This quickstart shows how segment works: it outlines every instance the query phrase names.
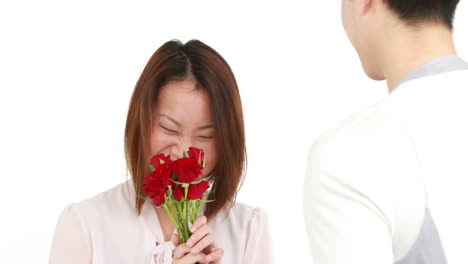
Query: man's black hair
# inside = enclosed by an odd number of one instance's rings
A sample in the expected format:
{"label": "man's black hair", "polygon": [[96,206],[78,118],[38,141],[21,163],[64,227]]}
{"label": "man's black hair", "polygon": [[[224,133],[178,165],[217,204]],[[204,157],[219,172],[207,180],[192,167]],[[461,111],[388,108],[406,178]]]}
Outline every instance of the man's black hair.
{"label": "man's black hair", "polygon": [[451,30],[453,26],[453,21],[455,10],[459,0],[384,0],[388,5],[400,18],[406,22],[411,25],[416,25],[422,22],[427,22],[431,21],[444,23]]}

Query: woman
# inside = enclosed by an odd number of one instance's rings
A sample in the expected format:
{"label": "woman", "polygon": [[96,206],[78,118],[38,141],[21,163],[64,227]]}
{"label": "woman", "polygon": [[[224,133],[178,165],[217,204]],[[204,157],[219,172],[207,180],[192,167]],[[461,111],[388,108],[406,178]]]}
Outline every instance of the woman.
{"label": "woman", "polygon": [[[106,192],[76,204],[68,205],[61,215],[55,231],[50,257],[50,263],[104,264],[129,263],[271,263],[269,233],[265,214],[261,209],[235,203],[235,197],[242,179],[245,165],[245,144],[243,118],[240,97],[235,78],[228,64],[216,51],[199,41],[193,40],[185,44],[178,41],[169,41],[159,48],[150,59],[137,83],[130,103],[125,132],[125,152],[131,179]],[[180,244],[174,232],[174,226],[164,209],[154,207],[151,203],[137,197],[145,195],[142,189],[143,179],[148,173],[149,159],[160,152],[178,159],[190,146],[205,150],[207,162],[202,174],[209,177],[212,187],[208,200],[215,200],[204,207],[202,216],[198,217],[191,229],[192,235],[186,244]]]}

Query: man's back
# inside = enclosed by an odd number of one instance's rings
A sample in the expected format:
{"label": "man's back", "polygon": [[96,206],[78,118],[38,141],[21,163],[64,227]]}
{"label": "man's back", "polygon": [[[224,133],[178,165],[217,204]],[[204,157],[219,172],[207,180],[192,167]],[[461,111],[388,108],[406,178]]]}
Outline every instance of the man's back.
{"label": "man's back", "polygon": [[314,259],[319,263],[444,263],[468,263],[468,257],[465,253],[466,243],[462,243],[468,238],[468,212],[466,203],[468,199],[468,165],[465,161],[468,157],[468,70],[435,75],[404,83],[391,93],[386,99],[367,110],[352,117],[321,137],[312,149],[309,161],[305,190],[306,207],[305,214]]}

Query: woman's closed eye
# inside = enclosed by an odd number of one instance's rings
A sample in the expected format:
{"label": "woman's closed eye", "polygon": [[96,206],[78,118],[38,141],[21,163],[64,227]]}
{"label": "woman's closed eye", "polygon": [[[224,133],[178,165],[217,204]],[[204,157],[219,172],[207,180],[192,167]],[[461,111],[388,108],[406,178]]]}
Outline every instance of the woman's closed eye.
{"label": "woman's closed eye", "polygon": [[206,140],[213,139],[213,136],[197,136],[201,139]]}
{"label": "woman's closed eye", "polygon": [[162,128],[167,132],[173,134],[177,134],[178,132],[174,130],[168,128],[162,125],[159,126]]}

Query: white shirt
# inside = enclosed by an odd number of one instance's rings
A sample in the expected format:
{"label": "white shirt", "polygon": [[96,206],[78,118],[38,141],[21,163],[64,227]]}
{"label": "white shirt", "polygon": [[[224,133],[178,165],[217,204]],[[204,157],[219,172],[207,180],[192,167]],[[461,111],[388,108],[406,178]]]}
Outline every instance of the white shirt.
{"label": "white shirt", "polygon": [[346,264],[435,263],[468,263],[468,190],[468,70],[460,70],[417,79],[403,83],[386,98],[369,109],[354,115],[320,137],[311,149],[305,185],[305,219],[315,264]]}
{"label": "white shirt", "polygon": [[[49,264],[130,264],[167,264],[172,262],[172,252],[175,246],[170,242],[165,242],[156,212],[150,202],[145,201],[141,214],[137,216],[135,208],[135,194],[131,180],[130,180],[92,198],[76,204],[71,204],[66,207],[59,218],[52,244],[49,260]],[[224,255],[221,262],[226,264],[257,263],[272,263],[267,216],[263,210],[237,203],[229,210],[218,214],[207,223],[216,239],[217,246],[224,249]]]}

